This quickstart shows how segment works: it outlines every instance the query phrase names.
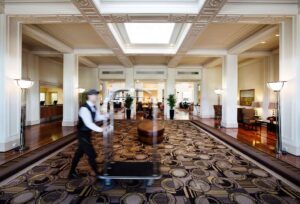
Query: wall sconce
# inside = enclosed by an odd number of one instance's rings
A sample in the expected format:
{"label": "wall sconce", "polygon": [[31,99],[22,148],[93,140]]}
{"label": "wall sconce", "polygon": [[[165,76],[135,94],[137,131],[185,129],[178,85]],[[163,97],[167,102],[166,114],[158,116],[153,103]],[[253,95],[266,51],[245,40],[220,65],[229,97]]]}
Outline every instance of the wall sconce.
{"label": "wall sconce", "polygon": [[80,94],[85,92],[85,89],[83,88],[78,88],[77,91],[78,89],[78,93],[80,93]]}

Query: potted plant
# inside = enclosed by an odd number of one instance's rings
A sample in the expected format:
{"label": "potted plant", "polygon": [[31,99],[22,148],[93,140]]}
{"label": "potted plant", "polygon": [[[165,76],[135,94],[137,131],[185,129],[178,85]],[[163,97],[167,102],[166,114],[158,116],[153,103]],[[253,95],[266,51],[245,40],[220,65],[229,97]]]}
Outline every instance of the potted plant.
{"label": "potted plant", "polygon": [[168,98],[167,99],[168,104],[170,108],[170,119],[173,120],[174,118],[174,108],[176,104],[176,99],[174,94],[170,94]]}
{"label": "potted plant", "polygon": [[133,101],[133,97],[130,96],[130,94],[126,94],[125,100],[125,104],[124,105],[126,109],[126,115],[127,119],[130,119],[131,117],[131,108]]}

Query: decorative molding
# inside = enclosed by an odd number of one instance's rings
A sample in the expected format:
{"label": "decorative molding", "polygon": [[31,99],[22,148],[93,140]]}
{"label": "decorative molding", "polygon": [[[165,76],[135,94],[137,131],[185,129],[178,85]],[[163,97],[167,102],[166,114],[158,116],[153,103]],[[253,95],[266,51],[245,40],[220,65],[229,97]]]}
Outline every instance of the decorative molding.
{"label": "decorative molding", "polygon": [[257,15],[253,16],[247,15],[222,15],[218,14],[220,15],[216,15],[212,22],[213,23],[238,23],[257,24],[278,24],[290,17],[292,16],[285,16],[287,15],[282,16],[274,15]]}
{"label": "decorative molding", "polygon": [[74,5],[77,7],[83,16],[95,30],[106,43],[112,50],[115,54],[116,56],[125,67],[132,67],[133,65],[129,58],[124,53],[119,45],[108,27],[107,23],[96,7],[92,0],[73,0]]}
{"label": "decorative molding", "polygon": [[81,15],[10,15],[10,18],[12,18],[23,24],[44,24],[63,23],[83,23],[87,22],[85,18]]}
{"label": "decorative molding", "polygon": [[226,2],[228,0],[206,0],[204,4],[196,18],[194,20],[190,29],[178,50],[175,56],[169,61],[168,66],[171,67],[176,67],[182,58],[183,56],[190,48],[197,39],[202,32],[218,13],[223,6]]}

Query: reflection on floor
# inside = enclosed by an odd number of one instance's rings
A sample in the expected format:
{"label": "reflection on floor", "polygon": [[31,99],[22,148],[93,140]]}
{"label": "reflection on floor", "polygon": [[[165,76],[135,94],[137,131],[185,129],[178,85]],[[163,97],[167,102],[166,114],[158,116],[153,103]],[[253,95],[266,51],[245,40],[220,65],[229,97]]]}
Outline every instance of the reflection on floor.
{"label": "reflection on floor", "polygon": [[[275,134],[273,132],[267,131],[265,127],[262,127],[260,131],[260,129],[254,130],[249,130],[242,127],[238,128],[224,128],[218,129],[228,135],[229,135],[246,144],[271,155],[298,168],[300,168],[300,157],[289,154],[283,155],[275,155],[276,138]],[[197,117],[191,116],[192,119],[198,120],[205,124],[210,125],[208,126],[214,127],[217,122],[213,119],[205,119]]]}
{"label": "reflection on floor", "polygon": [[[76,144],[66,149],[39,165],[34,167],[23,175],[11,181],[0,189],[1,202],[9,200],[13,203],[20,201],[26,201],[26,203],[47,203],[99,203],[108,200],[112,203],[143,203],[147,202],[152,203],[238,203],[299,203],[300,194],[291,187],[270,174],[266,169],[262,169],[242,156],[217,141],[211,136],[200,130],[187,121],[165,121],[165,140],[158,148],[161,164],[162,179],[156,182],[150,187],[143,186],[143,182],[135,181],[119,181],[111,188],[107,188],[90,176],[90,169],[85,158],[80,161],[79,172],[86,176],[80,179],[70,180],[66,179],[70,161],[76,147]],[[121,161],[146,161],[152,158],[152,147],[141,144],[137,139],[136,126],[136,121],[119,121],[115,122],[115,138],[113,142],[114,153],[114,160]],[[93,141],[98,154],[97,160],[100,170],[104,160],[102,138],[98,135],[94,135]]]}
{"label": "reflection on floor", "polygon": [[0,165],[5,163],[10,160],[18,157],[29,152],[45,145],[56,141],[63,137],[71,134],[75,132],[77,129],[76,127],[62,127],[61,125],[61,121],[53,121],[55,122],[51,122],[38,125],[30,126],[25,128],[25,138],[26,144],[29,148],[28,150],[21,152],[17,152],[13,150],[4,153],[0,153]]}

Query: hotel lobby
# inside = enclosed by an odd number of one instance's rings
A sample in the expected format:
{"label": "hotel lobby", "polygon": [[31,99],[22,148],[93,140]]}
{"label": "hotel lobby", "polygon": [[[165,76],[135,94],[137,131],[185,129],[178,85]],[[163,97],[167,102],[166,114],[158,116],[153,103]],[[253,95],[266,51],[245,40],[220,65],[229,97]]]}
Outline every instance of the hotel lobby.
{"label": "hotel lobby", "polygon": [[300,203],[300,66],[300,0],[101,0],[0,0],[0,88],[3,98],[0,103],[0,203],[67,203],[176,204],[226,203],[253,204]]}

